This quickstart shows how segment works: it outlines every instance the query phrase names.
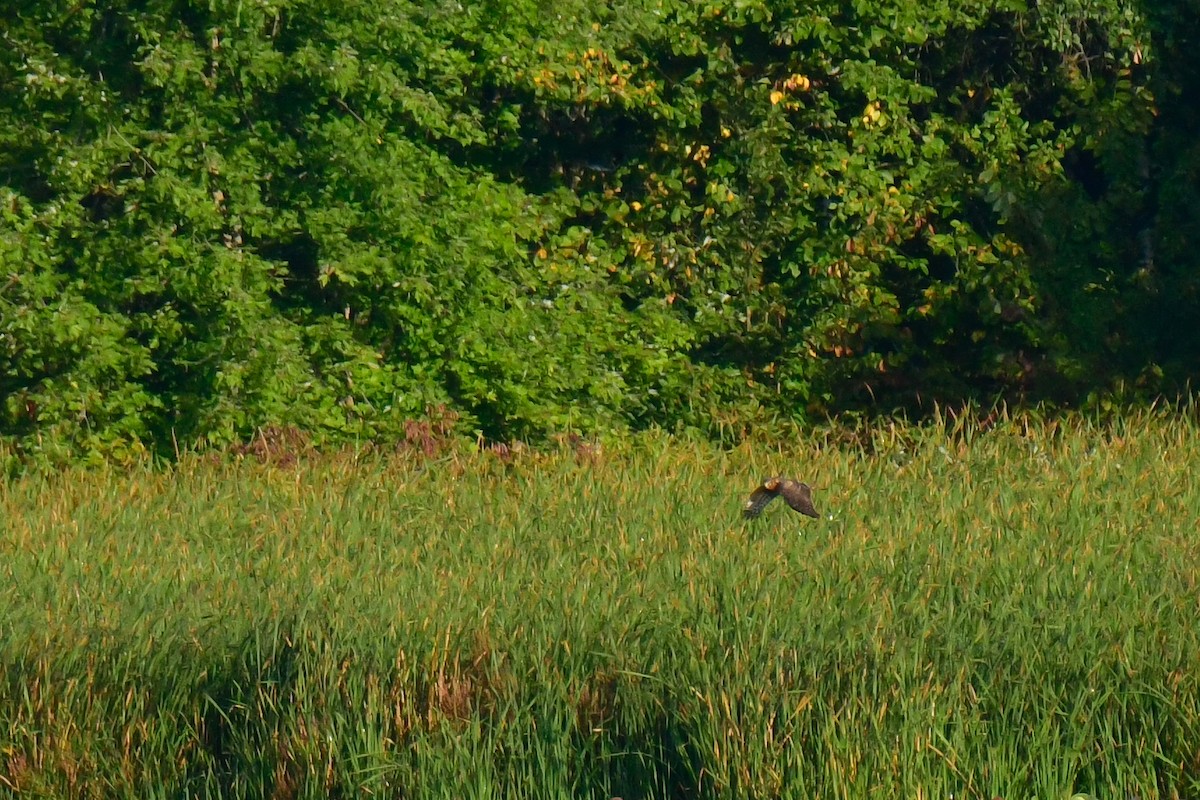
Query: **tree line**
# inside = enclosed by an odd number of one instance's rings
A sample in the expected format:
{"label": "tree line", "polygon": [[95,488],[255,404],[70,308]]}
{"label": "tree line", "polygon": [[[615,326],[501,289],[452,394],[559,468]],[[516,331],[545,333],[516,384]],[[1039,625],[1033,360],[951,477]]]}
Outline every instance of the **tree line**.
{"label": "tree line", "polygon": [[1032,3],[1014,0],[805,0],[448,1],[310,0],[117,0],[102,3],[29,0],[0,23],[0,435],[16,453],[98,454],[239,441],[265,426],[295,427],[322,441],[388,439],[433,407],[451,409],[461,430],[497,440],[658,425],[716,433],[852,412],[884,413],[976,399],[1067,404],[1183,392],[1200,364],[1198,206],[1196,15],[1183,0]]}

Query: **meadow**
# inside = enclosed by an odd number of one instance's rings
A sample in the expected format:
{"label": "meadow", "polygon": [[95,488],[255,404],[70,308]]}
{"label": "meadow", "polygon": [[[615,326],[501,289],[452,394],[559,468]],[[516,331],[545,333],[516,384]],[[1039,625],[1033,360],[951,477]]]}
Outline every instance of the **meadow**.
{"label": "meadow", "polygon": [[[1047,798],[1200,798],[1200,426],[1188,415],[1143,411],[1113,422],[1002,417],[988,428],[943,420],[920,426],[878,425],[857,435],[812,434],[780,446],[745,444],[734,448],[653,435],[587,448],[509,454],[453,448],[435,456],[361,451],[281,463],[193,456],[170,468],[83,468],[11,478],[0,488],[0,793],[23,798],[769,798]],[[741,501],[757,480],[780,471],[812,482],[821,519],[806,519],[777,503],[753,524],[740,519]]]}

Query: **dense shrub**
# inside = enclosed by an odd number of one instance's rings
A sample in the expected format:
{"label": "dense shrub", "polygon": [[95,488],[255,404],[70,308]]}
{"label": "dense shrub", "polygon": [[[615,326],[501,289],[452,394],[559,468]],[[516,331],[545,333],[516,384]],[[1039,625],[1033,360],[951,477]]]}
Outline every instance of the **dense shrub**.
{"label": "dense shrub", "polygon": [[1053,392],[1067,400],[1122,376],[1153,374],[1155,391],[1195,366],[1195,339],[1155,334],[1154,299],[1169,292],[1175,321],[1195,310],[1191,254],[1174,225],[1176,200],[1190,196],[1190,151],[1179,149],[1193,111],[1157,113],[1156,93],[1184,99],[1196,83],[1176,30],[1185,13],[1118,0],[1030,8],[1019,2],[782,3],[662,0],[597,5],[580,2],[389,3],[343,0],[117,2],[95,6],[36,0],[8,17],[0,61],[0,432],[23,448],[97,452],[235,440],[266,424],[299,427],[322,439],[401,436],[404,422],[442,404],[461,415],[461,427],[495,438],[655,424],[718,428],[874,405],[886,409],[924,399]]}

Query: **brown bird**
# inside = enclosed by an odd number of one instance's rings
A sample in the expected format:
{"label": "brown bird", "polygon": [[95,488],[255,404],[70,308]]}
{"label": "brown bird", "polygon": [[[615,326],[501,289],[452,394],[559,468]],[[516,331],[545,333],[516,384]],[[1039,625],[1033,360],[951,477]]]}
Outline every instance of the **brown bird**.
{"label": "brown bird", "polygon": [[807,484],[784,477],[778,476],[769,479],[754,490],[744,505],[743,516],[748,519],[757,518],[768,504],[778,496],[782,497],[792,509],[807,516],[816,518],[820,516],[813,505],[811,489]]}

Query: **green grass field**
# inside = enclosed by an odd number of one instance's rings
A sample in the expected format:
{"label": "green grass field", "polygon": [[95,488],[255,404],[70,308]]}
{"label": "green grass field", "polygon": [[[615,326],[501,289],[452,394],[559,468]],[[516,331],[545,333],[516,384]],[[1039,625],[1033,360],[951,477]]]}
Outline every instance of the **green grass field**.
{"label": "green grass field", "polygon": [[[1147,413],[1108,425],[1003,420],[992,430],[880,427],[851,445],[812,437],[779,450],[746,445],[734,451],[649,436],[594,455],[456,453],[437,459],[342,455],[281,466],[191,458],[172,470],[80,470],[14,479],[0,487],[0,792],[24,798],[610,798],[1068,798],[1077,791],[1105,799],[1200,798],[1200,426],[1181,417]],[[778,471],[811,481],[822,519],[804,519],[777,502],[756,524],[739,519],[740,503],[757,480]]]}

